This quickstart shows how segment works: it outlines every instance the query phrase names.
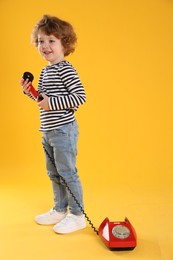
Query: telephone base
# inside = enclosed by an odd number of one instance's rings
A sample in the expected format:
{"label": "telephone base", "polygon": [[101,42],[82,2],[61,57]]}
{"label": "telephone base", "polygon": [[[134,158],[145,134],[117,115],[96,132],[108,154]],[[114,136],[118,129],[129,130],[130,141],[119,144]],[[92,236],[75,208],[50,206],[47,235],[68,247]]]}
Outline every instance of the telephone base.
{"label": "telephone base", "polygon": [[99,228],[98,233],[101,239],[108,248],[113,251],[117,250],[121,251],[126,250],[132,250],[136,247],[137,243],[136,241],[137,239],[136,233],[132,225],[128,219],[126,217],[124,221],[120,222],[110,222],[108,218],[106,218],[101,224]]}

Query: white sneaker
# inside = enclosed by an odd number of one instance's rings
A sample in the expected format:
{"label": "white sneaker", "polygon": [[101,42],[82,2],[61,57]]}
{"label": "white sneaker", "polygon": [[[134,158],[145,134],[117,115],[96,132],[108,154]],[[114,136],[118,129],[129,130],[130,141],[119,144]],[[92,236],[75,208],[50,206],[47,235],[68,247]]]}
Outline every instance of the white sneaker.
{"label": "white sneaker", "polygon": [[35,220],[37,224],[45,225],[49,225],[58,223],[59,222],[65,218],[67,214],[67,211],[66,213],[62,212],[58,212],[54,209],[51,209],[50,211],[43,214],[39,215],[35,217]]}
{"label": "white sneaker", "polygon": [[86,227],[86,223],[84,215],[78,216],[72,214],[68,214],[62,221],[56,224],[53,228],[53,230],[57,233],[65,234],[69,233],[82,229]]}

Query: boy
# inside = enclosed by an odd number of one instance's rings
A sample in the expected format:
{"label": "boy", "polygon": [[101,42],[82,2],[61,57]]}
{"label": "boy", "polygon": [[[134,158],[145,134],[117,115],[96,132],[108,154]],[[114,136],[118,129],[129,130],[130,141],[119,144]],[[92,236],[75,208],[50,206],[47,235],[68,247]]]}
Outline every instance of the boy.
{"label": "boy", "polygon": [[[78,174],[76,166],[77,145],[78,135],[78,126],[74,114],[78,107],[86,101],[86,97],[85,92],[75,68],[64,58],[75,50],[75,46],[77,39],[76,35],[71,24],[56,17],[44,15],[40,21],[36,25],[32,33],[32,41],[37,48],[42,57],[49,63],[41,72],[38,84],[38,92],[42,94],[43,100],[37,103],[40,109],[40,119],[41,123],[40,130],[42,133],[42,143],[48,153],[45,152],[47,173],[52,183],[54,198],[54,207],[49,211],[43,214],[36,216],[35,220],[37,224],[46,225],[54,224],[53,230],[57,233],[63,234],[73,232],[85,228],[86,226],[85,218],[80,208],[74,200],[66,187],[58,176],[58,174],[64,178],[67,184],[83,209],[83,195],[82,186]],[[20,81],[24,91],[31,99],[30,88],[30,84],[29,79]],[[49,156],[54,160],[55,168]],[[70,212],[68,215],[68,209]]]}

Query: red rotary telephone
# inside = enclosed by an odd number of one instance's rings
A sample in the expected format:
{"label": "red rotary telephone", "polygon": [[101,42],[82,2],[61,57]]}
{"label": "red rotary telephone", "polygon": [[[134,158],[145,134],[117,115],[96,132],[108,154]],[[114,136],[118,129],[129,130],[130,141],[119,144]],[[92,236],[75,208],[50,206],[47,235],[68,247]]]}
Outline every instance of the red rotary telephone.
{"label": "red rotary telephone", "polygon": [[[130,222],[126,217],[125,220],[121,222],[110,222],[108,218],[105,218],[103,222],[101,224],[98,230],[98,232],[87,215],[71,191],[63,177],[59,175],[59,176],[72,196],[84,215],[87,220],[91,226],[107,247],[111,250],[131,250],[135,248],[137,244],[137,236],[135,230]],[[30,92],[34,99],[39,102],[44,98],[34,89],[34,88],[30,82],[30,91]],[[22,75],[24,80],[29,79],[29,81],[32,82],[34,78],[33,76],[30,72],[26,72]],[[54,161],[44,147],[44,149],[47,154],[54,165]]]}
{"label": "red rotary telephone", "polygon": [[110,222],[108,218],[105,218],[105,219],[101,224],[98,231],[98,234],[101,239],[106,245],[110,250],[132,250],[136,247],[137,243],[136,241],[137,239],[136,233],[132,225],[128,219],[126,217],[125,220],[122,222]]}

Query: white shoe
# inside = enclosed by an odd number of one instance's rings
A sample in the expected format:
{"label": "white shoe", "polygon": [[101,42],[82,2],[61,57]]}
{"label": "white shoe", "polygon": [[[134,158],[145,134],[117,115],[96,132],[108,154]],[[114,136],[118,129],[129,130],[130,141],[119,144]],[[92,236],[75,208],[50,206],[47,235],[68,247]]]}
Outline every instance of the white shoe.
{"label": "white shoe", "polygon": [[56,224],[53,228],[53,230],[57,233],[65,234],[69,233],[82,229],[86,227],[86,223],[84,215],[79,216],[71,214],[68,214],[62,221]]}
{"label": "white shoe", "polygon": [[67,214],[67,211],[66,213],[62,212],[58,212],[54,209],[51,209],[50,211],[43,214],[39,215],[35,217],[35,222],[38,224],[44,225],[48,225],[55,224],[59,222],[65,218]]}

